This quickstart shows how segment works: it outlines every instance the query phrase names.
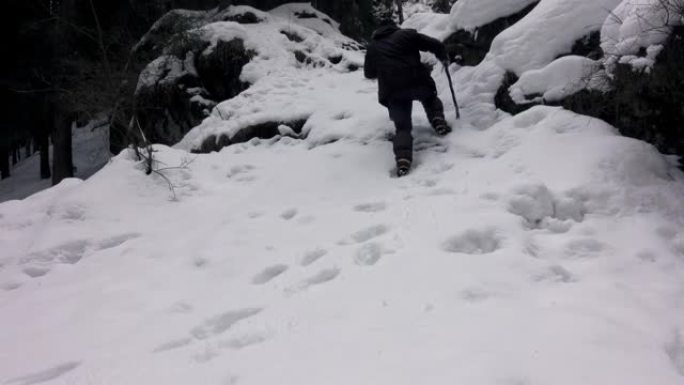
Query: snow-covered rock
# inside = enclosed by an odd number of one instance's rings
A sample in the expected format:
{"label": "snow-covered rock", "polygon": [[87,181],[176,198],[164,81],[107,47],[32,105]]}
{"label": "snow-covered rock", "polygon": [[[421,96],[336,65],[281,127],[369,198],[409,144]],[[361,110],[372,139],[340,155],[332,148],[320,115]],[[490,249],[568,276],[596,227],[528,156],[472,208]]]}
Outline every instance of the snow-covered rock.
{"label": "snow-covered rock", "polygon": [[601,46],[606,55],[606,66],[611,72],[616,63],[629,64],[635,69],[648,71],[655,63],[655,59],[662,49],[674,26],[682,25],[683,21],[684,5],[680,0],[623,0],[612,12],[610,17],[606,18],[601,31]]}
{"label": "snow-covered rock", "polygon": [[516,83],[510,87],[509,92],[514,102],[519,104],[549,102],[557,102],[583,89],[595,89],[601,86],[600,77],[601,63],[581,56],[567,56],[558,59],[541,69],[528,71],[523,74]]}
{"label": "snow-covered rock", "polygon": [[[278,78],[274,71],[287,71],[303,78],[311,76],[316,68],[330,69],[340,74],[361,68],[363,55],[358,51],[361,45],[339,33],[339,24],[306,3],[294,3],[278,7],[267,13],[245,6],[234,6],[202,13],[174,11],[161,19],[141,41],[138,51],[148,49],[163,54],[148,65],[141,73],[137,92],[138,120],[153,142],[174,144],[181,140],[187,132],[208,117],[216,104],[232,98],[248,88],[254,93],[260,80]],[[274,129],[281,123],[292,123],[288,116],[248,117],[249,126],[242,125],[233,130],[229,128],[221,129],[222,119],[229,119],[231,127],[238,121],[234,117],[237,112],[232,105],[227,113],[224,107],[217,109],[209,120],[216,121],[211,130],[197,129],[190,136],[198,139],[190,145],[194,149],[214,149],[218,146],[234,142],[239,138],[249,139],[247,132],[255,130],[254,125],[272,123]],[[257,100],[248,101],[251,110],[258,107]],[[292,112],[292,107],[277,110]],[[293,99],[291,104],[295,106],[301,102]],[[241,130],[243,135],[235,137],[235,133]],[[214,138],[215,145],[210,145],[210,139]],[[187,28],[178,28],[179,23]],[[302,113],[293,113],[299,118]]]}
{"label": "snow-covered rock", "polygon": [[498,19],[517,13],[521,11],[530,5],[540,0],[459,0],[453,6],[450,13],[451,25],[451,29],[455,31],[460,29],[469,31],[473,31]]}
{"label": "snow-covered rock", "polygon": [[612,10],[621,0],[541,0],[533,10],[521,20],[497,36],[492,43],[490,54],[491,58],[502,68],[513,72],[520,76],[528,70],[539,69],[547,65],[553,61],[560,55],[571,52],[572,47],[576,41],[602,28],[604,22]]}

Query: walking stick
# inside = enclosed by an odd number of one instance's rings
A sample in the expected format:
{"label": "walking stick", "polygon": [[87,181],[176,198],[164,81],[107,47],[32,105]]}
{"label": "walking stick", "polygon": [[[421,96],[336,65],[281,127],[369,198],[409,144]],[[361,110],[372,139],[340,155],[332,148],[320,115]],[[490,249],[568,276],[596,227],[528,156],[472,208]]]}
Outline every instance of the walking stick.
{"label": "walking stick", "polygon": [[444,67],[447,77],[449,84],[452,97],[455,108],[456,114],[456,120],[460,119],[460,112],[458,103],[456,98],[454,89],[450,73],[448,69],[448,64],[449,64],[447,60],[446,60],[442,62],[442,63]]}

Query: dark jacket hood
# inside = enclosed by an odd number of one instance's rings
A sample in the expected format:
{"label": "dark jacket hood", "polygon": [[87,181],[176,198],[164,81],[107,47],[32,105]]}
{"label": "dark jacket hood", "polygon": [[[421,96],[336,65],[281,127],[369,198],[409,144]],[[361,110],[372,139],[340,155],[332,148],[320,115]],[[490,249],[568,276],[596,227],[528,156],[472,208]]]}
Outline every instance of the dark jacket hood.
{"label": "dark jacket hood", "polygon": [[382,39],[392,34],[401,28],[395,25],[387,25],[379,28],[373,33],[372,38],[373,40],[377,40]]}

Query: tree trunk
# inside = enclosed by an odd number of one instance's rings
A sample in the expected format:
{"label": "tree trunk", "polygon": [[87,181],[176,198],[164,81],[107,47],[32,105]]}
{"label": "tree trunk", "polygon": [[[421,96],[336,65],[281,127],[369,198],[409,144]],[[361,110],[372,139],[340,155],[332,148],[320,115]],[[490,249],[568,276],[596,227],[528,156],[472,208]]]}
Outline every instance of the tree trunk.
{"label": "tree trunk", "polygon": [[26,143],[25,150],[25,158],[29,158],[32,154],[32,140],[29,138]]}
{"label": "tree trunk", "polygon": [[12,154],[12,165],[16,165],[18,163],[19,159],[19,151],[16,147],[11,150]]}
{"label": "tree trunk", "polygon": [[41,179],[47,179],[51,178],[50,159],[50,146],[49,139],[52,126],[53,116],[53,111],[51,99],[44,96],[40,99],[41,115],[38,120],[39,124],[37,128],[35,142],[36,149],[40,151],[40,175]]}
{"label": "tree trunk", "polygon": [[49,151],[49,134],[46,130],[42,130],[39,134],[38,140],[38,144],[40,153],[40,173],[41,179],[47,179],[51,178],[50,162]]}
{"label": "tree trunk", "polygon": [[71,115],[65,111],[59,111],[59,106],[56,112],[53,116],[54,121],[53,142],[53,164],[52,181],[53,185],[60,183],[63,179],[73,177],[72,150],[72,137],[71,128],[73,120]]}
{"label": "tree trunk", "polygon": [[0,146],[0,179],[4,179],[10,177],[10,173],[9,148],[4,146]]}

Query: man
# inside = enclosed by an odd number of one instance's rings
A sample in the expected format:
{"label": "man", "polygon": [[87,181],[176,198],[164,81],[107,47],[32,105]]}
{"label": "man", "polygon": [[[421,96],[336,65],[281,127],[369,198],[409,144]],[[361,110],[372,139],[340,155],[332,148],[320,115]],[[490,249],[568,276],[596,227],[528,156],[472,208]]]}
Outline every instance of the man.
{"label": "man", "polygon": [[451,131],[444,118],[443,105],[437,95],[436,87],[427,67],[420,62],[420,51],[432,52],[441,62],[448,60],[444,43],[411,29],[401,29],[388,19],[373,33],[371,42],[367,50],[364,69],[365,77],[371,79],[378,79],[379,87],[379,102],[389,110],[390,119],[394,122],[396,129],[393,145],[397,168],[397,175],[401,177],[407,174],[411,168],[413,147],[411,110],[413,101],[418,100],[422,103],[431,124],[438,135],[443,136]]}

